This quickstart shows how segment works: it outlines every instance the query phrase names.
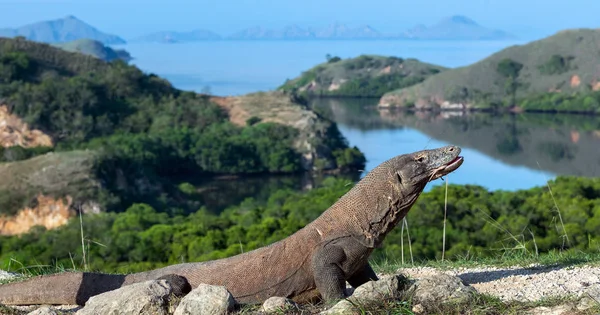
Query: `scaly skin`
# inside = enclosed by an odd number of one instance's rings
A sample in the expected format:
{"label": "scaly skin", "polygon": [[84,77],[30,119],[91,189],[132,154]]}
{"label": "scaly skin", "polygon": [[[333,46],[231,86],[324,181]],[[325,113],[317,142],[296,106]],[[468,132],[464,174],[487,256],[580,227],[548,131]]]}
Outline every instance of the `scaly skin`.
{"label": "scaly skin", "polygon": [[133,283],[160,278],[168,279],[181,295],[202,283],[225,286],[239,303],[259,303],[273,296],[288,297],[300,302],[320,297],[328,301],[344,298],[345,281],[356,287],[370,280],[378,280],[367,260],[376,247],[380,246],[385,237],[408,212],[428,183],[457,169],[463,162],[463,158],[459,156],[461,149],[455,146],[445,147],[400,155],[382,163],[371,171],[349,191],[319,217],[292,235],[278,242],[240,255],[208,262],[178,264],[150,271],[126,275],[114,275],[95,273],[69,272],[36,277],[22,282],[0,285],[0,303],[11,305],[50,304],[84,304],[92,296]]}

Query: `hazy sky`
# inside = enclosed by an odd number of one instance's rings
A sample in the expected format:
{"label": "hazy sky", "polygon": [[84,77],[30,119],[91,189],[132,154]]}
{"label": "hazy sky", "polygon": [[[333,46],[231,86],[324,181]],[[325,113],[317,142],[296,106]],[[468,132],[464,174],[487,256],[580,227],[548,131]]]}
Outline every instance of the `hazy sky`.
{"label": "hazy sky", "polygon": [[257,0],[251,1],[235,0],[162,0],[0,0],[0,27],[15,27],[34,22],[73,15],[105,32],[113,33],[127,38],[155,31],[166,30],[184,31],[199,28],[211,29],[224,36],[249,26],[260,25],[268,27],[279,27],[294,23],[304,26],[323,26],[336,21],[351,25],[368,24],[383,32],[399,32],[420,23],[429,25],[446,16],[457,14],[466,15],[485,27],[499,28],[526,37],[547,35],[564,28],[585,27],[600,27],[600,1],[588,0],[571,0],[567,2],[552,0],[337,0]]}

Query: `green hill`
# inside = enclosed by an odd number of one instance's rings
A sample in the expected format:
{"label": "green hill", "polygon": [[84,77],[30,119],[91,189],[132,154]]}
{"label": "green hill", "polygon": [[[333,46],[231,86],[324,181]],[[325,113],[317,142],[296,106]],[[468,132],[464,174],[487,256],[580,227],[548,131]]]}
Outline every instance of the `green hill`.
{"label": "green hill", "polygon": [[[58,197],[68,195],[73,198],[92,187],[93,196],[73,201],[75,205],[84,202],[89,198],[107,208],[119,211],[136,202],[147,202],[166,211],[196,211],[200,206],[194,187],[186,183],[220,174],[296,173],[308,171],[358,170],[364,166],[364,156],[355,148],[350,148],[334,123],[315,114],[296,96],[281,92],[262,93],[229,99],[211,97],[175,89],[166,80],[140,70],[119,60],[109,63],[84,54],[68,52],[50,45],[19,39],[0,38],[0,107],[9,114],[0,115],[0,135],[7,134],[15,139],[14,143],[3,141],[0,147],[0,176],[4,177],[0,190],[0,213],[12,213],[28,205],[37,194]],[[30,147],[35,141],[30,135],[52,138],[51,147]],[[95,154],[77,154],[87,149]],[[78,162],[69,162],[71,153]],[[21,146],[23,141],[29,141],[29,145]],[[25,134],[27,127],[34,131]],[[47,169],[50,164],[55,171]]]}
{"label": "green hill", "polygon": [[599,82],[597,66],[600,61],[600,54],[598,48],[600,44],[600,31],[589,29],[574,29],[560,32],[552,36],[523,45],[511,46],[471,65],[442,72],[429,78],[420,84],[390,92],[383,96],[380,101],[380,106],[398,106],[422,108],[456,107],[463,108],[493,108],[514,107],[525,110],[552,110],[597,112],[600,108]]}
{"label": "green hill", "polygon": [[320,64],[305,72],[299,77],[285,82],[279,89],[286,91],[296,91],[307,95],[316,96],[368,97],[380,97],[385,93],[393,90],[413,85],[422,81],[432,75],[442,71],[446,68],[421,62],[415,59],[404,59],[396,57],[390,57],[367,55],[362,55],[358,57],[343,60],[338,57],[329,57],[327,62]]}
{"label": "green hill", "polygon": [[102,60],[107,61],[111,61],[119,59],[128,62],[132,59],[130,55],[127,51],[120,49],[114,49],[98,41],[89,39],[80,39],[73,41],[64,43],[52,44],[55,46],[70,52],[77,52],[93,56]]}

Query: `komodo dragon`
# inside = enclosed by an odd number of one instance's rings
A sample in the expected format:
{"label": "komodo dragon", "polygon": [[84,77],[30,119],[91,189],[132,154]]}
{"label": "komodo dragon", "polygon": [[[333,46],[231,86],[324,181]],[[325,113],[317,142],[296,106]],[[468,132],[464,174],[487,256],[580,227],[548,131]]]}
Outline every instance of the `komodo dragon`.
{"label": "komodo dragon", "polygon": [[0,303],[11,305],[50,304],[83,304],[92,296],[130,284],[160,278],[174,280],[175,289],[185,293],[202,283],[225,286],[239,303],[246,304],[259,303],[273,296],[288,297],[300,302],[321,298],[329,302],[345,298],[346,280],[353,287],[378,279],[367,260],[373,250],[381,244],[384,238],[407,213],[429,181],[439,178],[459,168],[464,160],[459,156],[461,149],[456,146],[444,147],[396,156],[376,167],[335,203],[315,220],[289,237],[267,246],[232,257],[206,262],[177,264],[154,270],[126,275],[80,272],[69,272],[35,277],[22,282],[0,285]]}

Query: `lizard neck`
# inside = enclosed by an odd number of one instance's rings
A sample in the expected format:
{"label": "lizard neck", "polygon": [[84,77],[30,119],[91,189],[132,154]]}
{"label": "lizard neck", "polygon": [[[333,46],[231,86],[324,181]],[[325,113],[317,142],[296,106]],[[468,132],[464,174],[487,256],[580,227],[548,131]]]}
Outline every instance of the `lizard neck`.
{"label": "lizard neck", "polygon": [[369,218],[368,229],[373,238],[374,243],[376,247],[380,246],[386,236],[391,230],[395,228],[400,221],[405,218],[409,211],[416,201],[426,185],[422,185],[422,187],[415,187],[410,189],[410,193],[403,194],[403,189],[390,189],[391,193],[388,196],[374,197],[378,199],[387,199],[387,203],[383,204],[382,200],[378,202],[379,205]]}

